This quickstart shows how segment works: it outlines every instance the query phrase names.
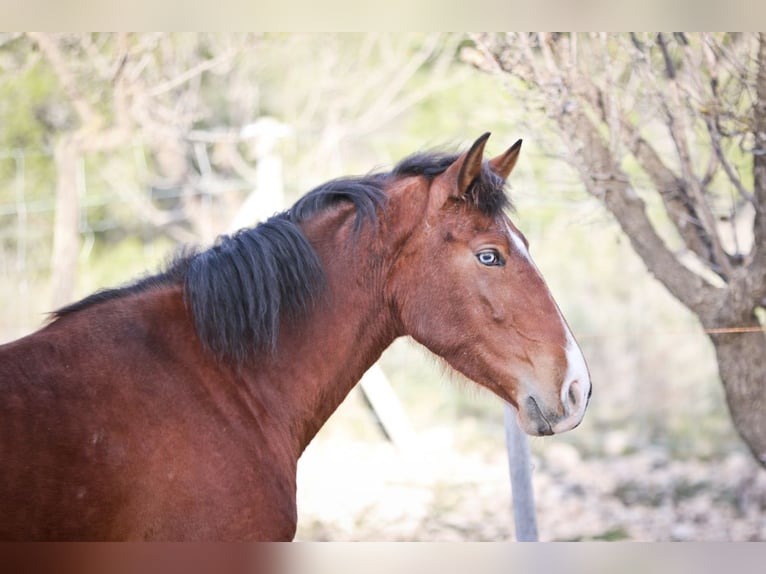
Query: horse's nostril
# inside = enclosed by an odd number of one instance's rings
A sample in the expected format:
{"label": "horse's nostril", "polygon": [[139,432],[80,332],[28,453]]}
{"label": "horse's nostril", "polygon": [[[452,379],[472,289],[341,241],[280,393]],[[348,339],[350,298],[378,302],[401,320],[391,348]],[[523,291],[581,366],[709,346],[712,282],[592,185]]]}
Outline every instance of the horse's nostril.
{"label": "horse's nostril", "polygon": [[566,394],[561,396],[564,402],[564,409],[566,414],[568,415],[578,410],[581,402],[584,398],[581,386],[580,380],[571,380],[566,388]]}
{"label": "horse's nostril", "polygon": [[569,402],[571,407],[575,407],[578,401],[578,397],[576,385],[579,384],[575,381],[570,385],[568,393]]}
{"label": "horse's nostril", "polygon": [[589,401],[592,395],[593,389],[592,384],[591,387],[589,389],[588,395],[588,399]]}
{"label": "horse's nostril", "polygon": [[573,407],[577,404],[577,390],[574,386],[578,383],[576,382],[575,382],[570,385],[569,386],[569,393],[566,394],[569,398],[569,405]]}

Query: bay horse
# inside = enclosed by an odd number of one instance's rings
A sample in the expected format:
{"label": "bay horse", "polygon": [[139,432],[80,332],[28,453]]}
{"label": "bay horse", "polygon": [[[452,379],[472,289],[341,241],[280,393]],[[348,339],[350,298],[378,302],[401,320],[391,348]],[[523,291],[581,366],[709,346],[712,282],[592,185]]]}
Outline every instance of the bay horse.
{"label": "bay horse", "polygon": [[182,252],[161,272],[122,287],[100,291],[57,311],[43,329],[0,348],[0,540],[292,540],[296,527],[296,465],[303,450],[364,373],[397,337],[410,336],[466,377],[485,387],[516,408],[520,427],[533,436],[567,431],[580,423],[591,393],[590,377],[580,349],[529,254],[526,240],[507,215],[511,203],[503,188],[520,152],[521,140],[493,159],[483,160],[487,132],[462,154],[422,153],[405,158],[390,171],[330,181],[309,192],[284,213],[219,240],[208,250]]}

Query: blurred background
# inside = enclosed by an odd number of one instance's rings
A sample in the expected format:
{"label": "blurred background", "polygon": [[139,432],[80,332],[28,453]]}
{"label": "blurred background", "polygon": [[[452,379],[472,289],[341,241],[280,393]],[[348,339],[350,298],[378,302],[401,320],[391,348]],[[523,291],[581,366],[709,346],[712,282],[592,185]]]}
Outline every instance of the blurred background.
{"label": "blurred background", "polygon": [[[684,259],[689,254],[655,182],[628,141],[615,136],[621,110],[662,155],[678,149],[678,133],[643,118],[686,118],[687,163],[667,160],[676,173],[699,180],[727,254],[751,250],[753,211],[736,187],[752,180],[752,145],[744,119],[755,92],[759,49],[758,36],[573,35],[564,37],[446,34],[3,34],[0,44],[0,343],[39,329],[49,311],[100,288],[114,286],[155,270],[182,244],[209,244],[217,235],[248,226],[284,208],[314,186],[331,178],[389,168],[407,154],[426,149],[458,150],[489,130],[488,156],[500,153],[520,137],[524,148],[510,182],[515,222],[528,237],[533,255],[581,345],[591,371],[595,394],[583,424],[568,434],[531,440],[540,537],[544,540],[766,540],[766,474],[734,428],[713,348],[698,315],[673,297],[642,260],[602,200],[608,193],[585,184],[559,111],[583,98],[571,73],[581,67],[608,98],[603,118],[589,116],[657,231],[684,266],[722,289],[727,285],[725,272]],[[409,340],[399,340],[384,355],[379,364],[403,411],[404,440],[390,441],[365,394],[356,388],[305,452],[299,466],[299,540],[506,540],[514,537],[501,402],[451,373],[435,358]],[[718,134],[742,145],[711,147],[698,102],[683,91],[700,78],[681,82],[693,64],[696,49],[706,66],[698,95],[716,78],[726,114]],[[670,93],[677,86],[679,114],[649,98]],[[553,100],[571,89],[571,101]],[[736,77],[746,86],[734,95]],[[566,70],[557,85],[556,66]],[[565,57],[555,51],[567,41]],[[762,331],[740,335],[764,338]]]}

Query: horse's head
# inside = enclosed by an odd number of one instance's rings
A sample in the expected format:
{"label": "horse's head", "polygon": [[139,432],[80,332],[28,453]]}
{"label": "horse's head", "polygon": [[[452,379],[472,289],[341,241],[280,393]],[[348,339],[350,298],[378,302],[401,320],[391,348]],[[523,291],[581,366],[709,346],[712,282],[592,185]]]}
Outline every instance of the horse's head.
{"label": "horse's head", "polygon": [[[483,162],[483,148],[489,134],[484,135],[437,176],[402,176],[397,185],[410,197],[408,205],[415,210],[413,197],[420,195],[418,221],[402,246],[387,287],[405,333],[445,359],[456,370],[492,391],[517,408],[520,427],[533,436],[557,433],[576,427],[583,417],[592,387],[583,355],[541,275],[530,256],[526,239],[506,215],[505,181],[517,161],[521,140],[499,157]],[[421,194],[413,193],[413,186],[419,186]]]}

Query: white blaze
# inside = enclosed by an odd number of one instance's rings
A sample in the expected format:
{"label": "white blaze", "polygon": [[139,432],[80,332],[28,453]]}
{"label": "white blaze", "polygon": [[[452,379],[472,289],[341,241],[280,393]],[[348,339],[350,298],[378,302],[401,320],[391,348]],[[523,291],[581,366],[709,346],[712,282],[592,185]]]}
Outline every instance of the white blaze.
{"label": "white blaze", "polygon": [[[590,392],[591,384],[588,371],[583,354],[561,312],[554,300],[566,339],[565,353],[567,364],[567,370],[561,392],[562,405],[570,402],[568,396],[571,384],[577,382],[576,391],[578,396],[576,402],[578,407],[576,411],[569,413],[570,417],[553,427],[554,432],[559,432],[556,426],[566,426],[572,418],[581,419],[587,404],[587,398]],[[513,244],[519,253],[530,263],[541,278],[543,277],[530,255],[521,237],[506,223],[507,230]]]}

